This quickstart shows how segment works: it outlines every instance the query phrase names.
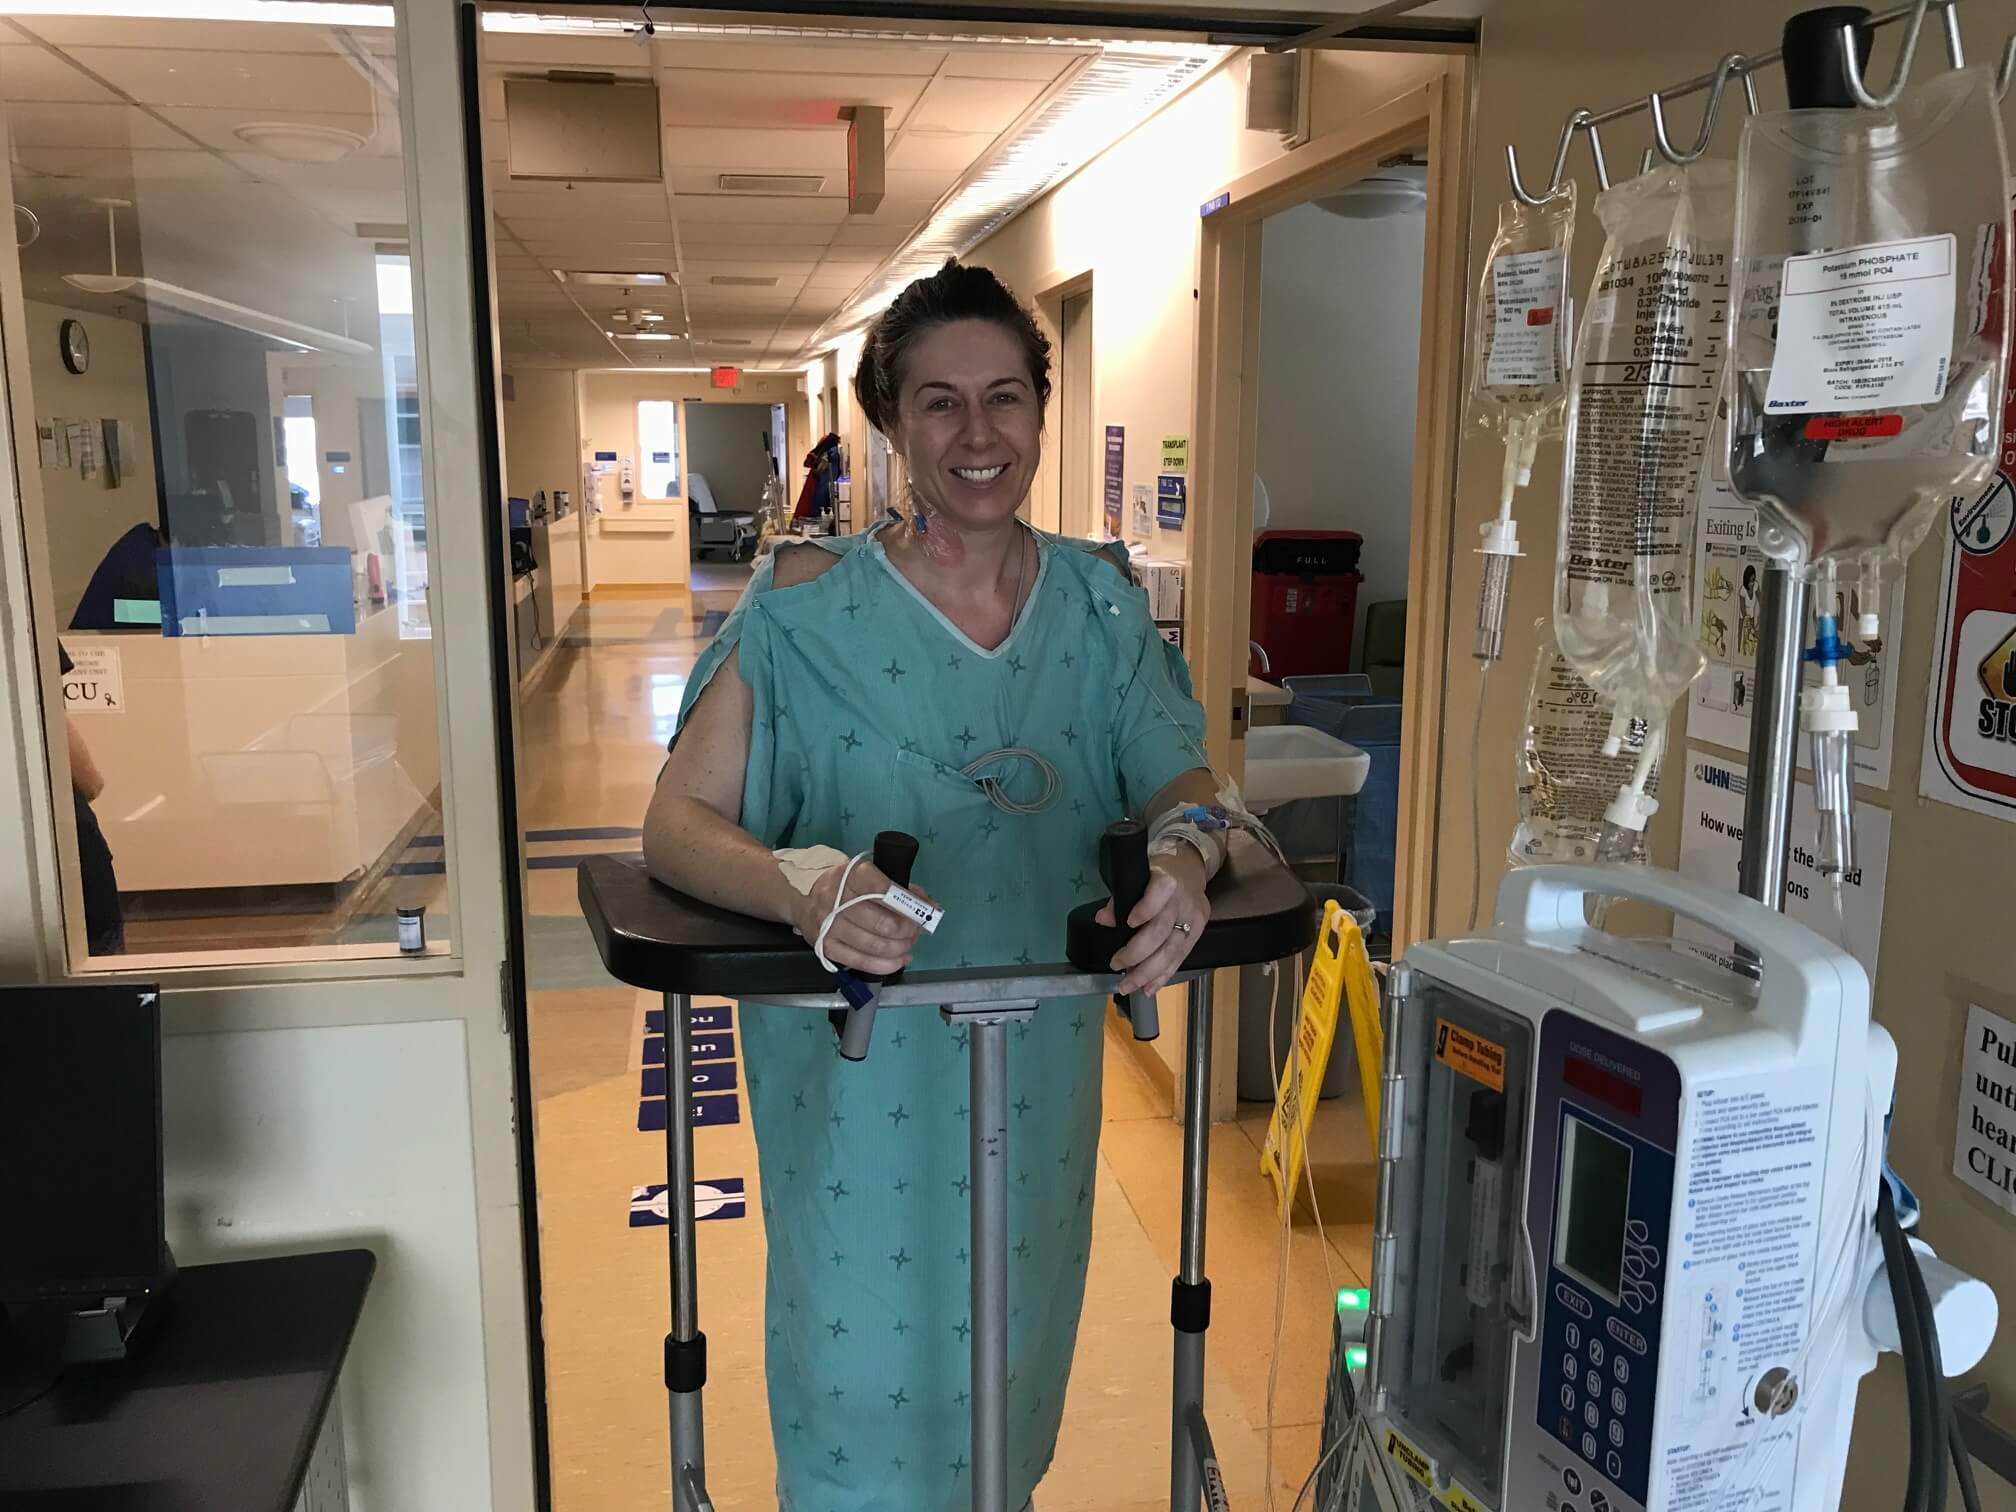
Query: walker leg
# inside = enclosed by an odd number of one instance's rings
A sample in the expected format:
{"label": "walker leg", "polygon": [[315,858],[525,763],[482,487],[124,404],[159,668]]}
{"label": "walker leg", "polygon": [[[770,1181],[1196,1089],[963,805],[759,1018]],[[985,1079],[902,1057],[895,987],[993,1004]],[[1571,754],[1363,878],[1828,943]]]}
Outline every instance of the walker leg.
{"label": "walker leg", "polygon": [[687,995],[665,994],[667,1115],[666,1128],[667,1205],[671,1329],[665,1340],[664,1375],[669,1397],[671,1500],[672,1512],[714,1512],[704,1483],[703,1392],[706,1375],[706,1340],[698,1328],[691,1078],[690,1004]]}
{"label": "walker leg", "polygon": [[[1188,984],[1184,1097],[1184,1142],[1179,1272],[1172,1285],[1171,1320],[1174,1331],[1171,1437],[1171,1512],[1196,1512],[1202,1501],[1209,1440],[1203,1417],[1204,1347],[1210,1308],[1210,1286],[1205,1274],[1205,1235],[1210,1127],[1209,1084],[1212,1019],[1212,977],[1207,973]],[[1212,1481],[1216,1479],[1216,1463],[1209,1463]]]}
{"label": "walker leg", "polygon": [[969,1130],[971,1179],[970,1234],[972,1307],[971,1379],[974,1512],[1011,1512],[1007,1499],[1007,1171],[1007,1021],[968,1020],[971,1089]]}

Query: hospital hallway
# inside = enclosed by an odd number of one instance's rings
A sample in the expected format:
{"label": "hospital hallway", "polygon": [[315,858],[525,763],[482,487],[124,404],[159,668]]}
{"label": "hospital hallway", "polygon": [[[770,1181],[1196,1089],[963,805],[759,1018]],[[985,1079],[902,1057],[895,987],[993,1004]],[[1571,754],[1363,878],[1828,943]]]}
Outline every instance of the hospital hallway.
{"label": "hospital hallway", "polygon": [[[642,815],[693,664],[734,600],[748,569],[695,563],[695,590],[591,598],[526,694],[521,712],[520,810],[527,837],[530,1024],[553,1498],[557,1512],[611,1512],[664,1504],[668,1460],[661,1352],[667,1314],[665,1229],[650,1210],[664,1171],[662,1053],[656,997],[607,981],[576,901],[574,865],[586,854],[638,855]],[[1168,1507],[1169,1286],[1178,1251],[1180,1130],[1152,1047],[1136,1047],[1108,1016],[1104,1085],[1105,1118],[1086,1304],[1057,1459],[1036,1498],[1043,1511],[1150,1512]],[[710,1342],[706,1413],[709,1488],[722,1512],[754,1512],[776,1506],[761,1353],[763,1235],[754,1139],[732,1058],[734,1008],[704,1000],[696,1008],[696,1175],[706,1188],[700,1213],[700,1323]],[[1261,1508],[1281,1225],[1258,1159],[1269,1108],[1246,1102],[1239,1122],[1213,1131],[1207,1260],[1215,1306],[1208,1347],[1207,1406],[1234,1504]],[[1374,1172],[1360,1100],[1349,1095],[1321,1104],[1312,1145],[1316,1193],[1327,1221],[1328,1245],[1320,1241],[1305,1192],[1295,1214],[1273,1437],[1275,1506],[1286,1512],[1316,1460],[1336,1288],[1364,1285],[1369,1267]]]}

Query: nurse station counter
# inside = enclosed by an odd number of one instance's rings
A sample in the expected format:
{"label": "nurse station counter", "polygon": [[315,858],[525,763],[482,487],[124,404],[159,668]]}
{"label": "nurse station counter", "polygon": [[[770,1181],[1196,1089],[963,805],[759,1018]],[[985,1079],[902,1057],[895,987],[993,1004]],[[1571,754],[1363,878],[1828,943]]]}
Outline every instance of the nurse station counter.
{"label": "nurse station counter", "polygon": [[[433,657],[424,586],[405,604],[384,583],[425,574],[357,572],[348,547],[166,549],[157,555],[160,621],[107,632],[64,631],[61,640],[77,669],[66,679],[65,701],[106,781],[93,807],[112,851],[120,890],[125,893],[343,883],[369,872],[430,811],[439,782],[439,743]],[[120,620],[151,620],[154,603],[121,601]]]}

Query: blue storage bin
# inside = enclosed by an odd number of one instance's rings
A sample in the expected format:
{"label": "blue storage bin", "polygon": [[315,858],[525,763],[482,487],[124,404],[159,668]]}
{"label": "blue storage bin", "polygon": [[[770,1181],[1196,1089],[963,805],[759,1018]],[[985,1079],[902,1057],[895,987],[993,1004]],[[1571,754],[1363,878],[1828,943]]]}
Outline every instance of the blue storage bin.
{"label": "blue storage bin", "polygon": [[1376,911],[1375,932],[1391,936],[1395,885],[1402,704],[1373,694],[1369,677],[1352,674],[1288,678],[1282,686],[1294,696],[1288,712],[1289,722],[1317,728],[1366,752],[1372,763],[1364,786],[1353,800],[1344,881],[1372,904]]}

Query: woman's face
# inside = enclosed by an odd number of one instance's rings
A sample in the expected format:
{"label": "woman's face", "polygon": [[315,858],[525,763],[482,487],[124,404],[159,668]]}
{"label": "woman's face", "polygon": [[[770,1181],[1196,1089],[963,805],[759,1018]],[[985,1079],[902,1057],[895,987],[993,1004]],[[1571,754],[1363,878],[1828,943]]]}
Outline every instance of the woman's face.
{"label": "woman's face", "polygon": [[936,326],[917,338],[908,351],[895,442],[907,466],[913,488],[957,529],[984,530],[1009,522],[1029,492],[1040,459],[1041,419],[1038,399],[1021,345],[1010,331],[992,321],[968,320]]}

